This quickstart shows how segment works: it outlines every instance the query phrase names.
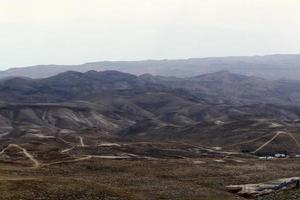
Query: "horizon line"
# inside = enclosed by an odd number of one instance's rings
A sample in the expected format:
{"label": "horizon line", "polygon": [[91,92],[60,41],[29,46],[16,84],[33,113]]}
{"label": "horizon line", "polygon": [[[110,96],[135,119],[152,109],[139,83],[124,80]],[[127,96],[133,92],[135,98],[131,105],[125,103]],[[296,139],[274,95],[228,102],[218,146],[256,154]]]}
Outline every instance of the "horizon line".
{"label": "horizon line", "polygon": [[277,56],[283,56],[287,55],[292,56],[300,56],[300,53],[275,53],[273,54],[259,54],[249,55],[233,56],[235,55],[229,56],[214,56],[200,57],[180,58],[168,59],[170,58],[154,59],[156,58],[152,59],[151,58],[147,59],[119,60],[104,60],[92,61],[76,64],[53,64],[55,63],[47,64],[40,64],[25,66],[9,67],[0,71],[17,70],[15,69],[26,68],[42,66],[78,66],[88,64],[92,64],[104,62],[137,62],[156,61],[180,61],[184,60],[203,59],[223,58],[233,58],[254,57],[258,57]]}

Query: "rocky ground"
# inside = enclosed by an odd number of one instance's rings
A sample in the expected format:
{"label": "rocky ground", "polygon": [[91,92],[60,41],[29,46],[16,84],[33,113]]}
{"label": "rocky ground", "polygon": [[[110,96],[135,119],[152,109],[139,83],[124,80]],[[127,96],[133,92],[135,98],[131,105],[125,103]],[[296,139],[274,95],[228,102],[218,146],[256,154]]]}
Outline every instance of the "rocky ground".
{"label": "rocky ground", "polygon": [[[245,199],[225,190],[227,185],[238,184],[259,183],[281,178],[300,176],[300,160],[296,158],[280,159],[267,161],[258,159],[254,156],[246,154],[238,154],[216,150],[206,147],[177,142],[163,143],[165,142],[110,141],[99,140],[85,137],[81,138],[77,136],[72,138],[68,136],[61,140],[50,138],[28,138],[26,143],[24,137],[18,145],[9,145],[10,140],[2,146],[0,162],[0,186],[1,194],[0,199],[11,200],[21,199],[26,200],[38,199],[45,200],[93,200],[97,199],[110,200],[152,200],[163,199],[186,200],[230,200]],[[264,196],[257,199],[271,199],[278,200],[296,198],[299,192],[291,190]]]}

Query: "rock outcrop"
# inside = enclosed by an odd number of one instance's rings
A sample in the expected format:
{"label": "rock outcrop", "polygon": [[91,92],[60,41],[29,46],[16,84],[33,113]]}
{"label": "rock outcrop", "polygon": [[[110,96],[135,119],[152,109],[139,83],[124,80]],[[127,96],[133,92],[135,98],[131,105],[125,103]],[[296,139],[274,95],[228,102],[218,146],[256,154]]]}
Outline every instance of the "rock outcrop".
{"label": "rock outcrop", "polygon": [[236,185],[231,185],[227,186],[227,190],[230,192],[235,193],[241,196],[246,197],[255,197],[272,193],[279,190],[283,190],[295,188],[299,188],[300,187],[299,182],[300,184],[300,177],[293,177],[291,178],[285,178],[271,181],[263,183],[254,184]]}

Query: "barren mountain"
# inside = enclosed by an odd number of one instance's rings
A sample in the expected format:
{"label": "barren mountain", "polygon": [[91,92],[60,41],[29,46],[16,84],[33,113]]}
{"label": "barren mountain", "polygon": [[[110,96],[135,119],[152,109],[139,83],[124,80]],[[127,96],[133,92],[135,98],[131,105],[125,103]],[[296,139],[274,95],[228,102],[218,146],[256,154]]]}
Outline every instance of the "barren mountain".
{"label": "barren mountain", "polygon": [[[2,102],[0,109],[1,130],[3,138],[21,137],[36,133],[46,133],[51,136],[66,131],[76,133],[87,132],[126,139],[149,140],[184,141],[211,146],[220,146],[225,147],[230,144],[237,144],[247,140],[266,137],[273,135],[278,131],[287,130],[293,134],[297,134],[298,126],[297,121],[300,117],[300,109],[297,104],[299,100],[300,92],[299,81],[272,81],[250,76],[239,75],[224,71],[186,78],[155,76],[148,74],[138,76],[116,71],[106,71],[102,72],[90,71],[85,73],[69,71],[44,79],[13,78],[2,80],[0,84],[0,95]],[[245,151],[251,152],[258,148],[260,143],[250,143],[248,147],[236,145],[228,150]],[[281,151],[297,152],[293,146],[294,142],[288,136],[287,141],[291,146],[283,147],[279,145]],[[271,124],[280,124],[275,127]]]}
{"label": "barren mountain", "polygon": [[42,65],[19,68],[13,68],[0,72],[0,77],[2,78],[19,76],[17,77],[44,78],[49,77],[63,72],[70,71],[86,72],[92,70],[100,71],[109,70],[116,70],[137,75],[148,73],[156,75],[168,76],[187,77],[220,71],[223,70],[227,70],[233,73],[237,73],[250,76],[255,76],[274,80],[279,79],[296,80],[300,79],[300,54],[293,54],[281,55],[277,55],[260,56],[228,57],[196,58],[177,60],[156,60],[134,61],[108,61],[87,63],[80,65]]}
{"label": "barren mountain", "polygon": [[149,74],[141,75],[140,78],[152,83],[161,84],[173,88],[186,90],[198,97],[210,102],[219,103],[226,103],[247,104],[260,103],[283,104],[287,105],[292,104],[296,105],[299,103],[300,91],[300,81],[276,81],[268,80],[252,76],[248,76],[231,73],[227,71],[221,71],[213,73],[187,78],[179,78],[171,77],[153,76]]}

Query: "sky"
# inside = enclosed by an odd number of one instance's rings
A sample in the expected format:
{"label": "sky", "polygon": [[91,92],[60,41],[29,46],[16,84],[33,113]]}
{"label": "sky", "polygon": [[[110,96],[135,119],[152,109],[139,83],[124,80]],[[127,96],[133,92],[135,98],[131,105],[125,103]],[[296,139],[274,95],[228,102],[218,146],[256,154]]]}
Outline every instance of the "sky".
{"label": "sky", "polygon": [[89,62],[107,60],[173,59],[203,57],[253,55],[261,55],[283,53],[300,53],[300,0],[295,0],[0,0],[0,69],[2,70],[12,67],[18,67],[42,64],[78,64]]}

